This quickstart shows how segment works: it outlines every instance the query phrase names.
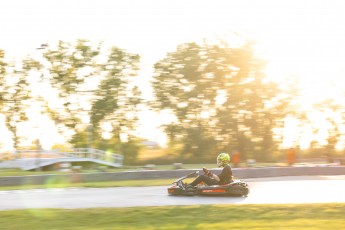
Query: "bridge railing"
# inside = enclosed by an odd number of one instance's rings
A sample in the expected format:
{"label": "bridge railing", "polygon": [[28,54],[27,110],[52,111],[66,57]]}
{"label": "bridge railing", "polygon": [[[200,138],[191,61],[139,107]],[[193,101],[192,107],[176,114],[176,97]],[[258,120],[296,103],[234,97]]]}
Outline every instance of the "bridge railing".
{"label": "bridge railing", "polygon": [[90,148],[76,148],[69,152],[63,152],[59,150],[16,150],[5,152],[0,153],[0,162],[13,160],[20,159],[30,159],[34,158],[38,159],[38,158],[42,159],[67,158],[75,158],[92,159],[101,161],[105,161],[113,164],[122,165],[124,160],[123,155],[110,152],[106,152],[101,150]]}
{"label": "bridge railing", "polygon": [[58,158],[63,157],[62,153],[58,150],[12,150],[14,151],[9,151],[0,153],[0,161],[12,160],[19,159],[38,158]]}
{"label": "bridge railing", "polygon": [[63,154],[67,157],[84,158],[89,158],[98,160],[105,161],[113,163],[122,165],[123,163],[123,159],[124,159],[123,155],[96,149],[90,148],[76,148],[72,150],[74,151],[72,152],[65,152],[61,154]]}

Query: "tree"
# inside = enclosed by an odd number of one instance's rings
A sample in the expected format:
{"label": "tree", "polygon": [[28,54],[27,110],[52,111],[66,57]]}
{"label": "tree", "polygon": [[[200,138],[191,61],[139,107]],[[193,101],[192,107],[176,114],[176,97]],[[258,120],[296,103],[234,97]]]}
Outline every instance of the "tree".
{"label": "tree", "polygon": [[93,93],[89,82],[98,78],[99,68],[97,63],[100,52],[100,43],[92,44],[86,40],[78,40],[73,43],[60,41],[56,45],[50,44],[38,49],[36,53],[29,56],[25,62],[28,75],[32,76],[30,80],[40,86],[35,88],[37,98],[32,100],[40,102],[41,109],[43,114],[49,115],[57,127],[59,132],[68,139],[71,131],[75,133],[84,126],[85,121],[88,117],[88,110]]}
{"label": "tree", "polygon": [[110,136],[115,135],[120,141],[120,136],[124,134],[131,136],[131,132],[135,125],[137,119],[136,108],[140,101],[140,93],[132,79],[137,74],[139,62],[139,55],[129,53],[117,47],[112,47],[109,49],[103,49],[102,43],[92,43],[86,40],[78,40],[73,43],[59,41],[56,46],[50,45],[41,50],[41,58],[33,58],[28,62],[32,72],[39,73],[40,81],[45,82],[46,86],[50,88],[52,94],[56,92],[56,97],[55,104],[51,104],[47,103],[46,110],[59,128],[65,131],[72,130],[74,134],[70,142],[80,147],[95,147],[106,141],[103,136],[104,130],[104,125],[110,125],[113,130],[106,130]]}
{"label": "tree", "polygon": [[[344,125],[345,118],[344,109],[343,105],[333,98],[330,98],[319,102],[315,104],[312,110],[313,113],[306,111],[305,112],[307,115],[303,121],[304,124],[308,124],[313,130],[314,136],[319,136],[319,140],[315,140],[314,146],[320,147],[324,147],[325,155],[329,158],[330,162],[332,158],[336,153],[338,144],[343,144],[342,141],[344,137],[344,131],[342,128]],[[320,140],[320,133],[324,133],[324,140]],[[318,113],[318,116],[314,115]]]}
{"label": "tree", "polygon": [[57,110],[57,113],[52,113],[53,117],[57,124],[61,123],[75,131],[79,128],[78,125],[82,123],[81,117],[89,115],[87,109],[90,103],[89,101],[93,95],[93,86],[90,86],[90,81],[96,81],[100,74],[98,60],[100,53],[100,43],[94,44],[86,40],[78,40],[74,43],[71,43],[60,41],[55,49],[50,49],[48,48],[43,51],[43,56],[47,61],[46,67],[48,71],[47,76],[41,76],[47,78],[52,88],[56,89],[61,100],[62,106]]}
{"label": "tree", "polygon": [[0,51],[0,109],[3,105],[4,101],[4,90],[5,84],[4,86],[5,81],[6,69],[7,64],[4,60],[5,55],[5,51],[1,50]]}
{"label": "tree", "polygon": [[28,119],[26,114],[29,106],[28,100],[30,96],[29,84],[26,78],[25,73],[25,63],[5,63],[3,60],[4,56],[4,52],[2,50],[0,53],[0,69],[1,91],[0,95],[1,103],[1,111],[5,118],[5,123],[7,128],[13,135],[13,145],[16,150],[21,138],[18,133],[18,129],[20,122],[26,121]]}
{"label": "tree", "polygon": [[[164,109],[171,109],[176,116],[180,129],[175,129],[184,144],[183,154],[204,155],[214,151],[229,151],[234,148],[240,150],[243,155],[254,151],[256,147],[268,149],[273,146],[272,131],[274,123],[274,115],[266,117],[270,110],[269,105],[276,92],[276,86],[271,82],[267,82],[263,73],[264,63],[256,58],[251,44],[247,44],[241,47],[232,48],[225,44],[203,44],[189,43],[178,46],[176,52],[170,53],[163,59],[155,64],[155,72],[152,83],[157,102],[153,104],[155,108]],[[207,149],[205,143],[209,143]]]}
{"label": "tree", "polygon": [[[112,47],[105,63],[102,67],[103,78],[100,83],[96,91],[95,98],[92,102],[91,111],[91,123],[94,128],[94,135],[101,136],[102,125],[109,124],[111,136],[116,140],[112,147],[125,155],[125,164],[136,158],[139,149],[133,146],[129,147],[131,144],[135,145],[134,137],[132,133],[136,127],[138,106],[142,101],[140,98],[141,94],[137,86],[134,84],[133,79],[139,69],[139,63],[140,59],[139,55],[131,54],[124,51],[116,47]],[[123,141],[127,143],[123,147],[122,145]],[[116,144],[117,142],[121,144]]]}

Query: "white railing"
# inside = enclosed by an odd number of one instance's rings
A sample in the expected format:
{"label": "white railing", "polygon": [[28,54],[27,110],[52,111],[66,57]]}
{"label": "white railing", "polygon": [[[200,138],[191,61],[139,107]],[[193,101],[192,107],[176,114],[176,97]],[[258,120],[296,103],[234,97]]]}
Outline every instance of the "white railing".
{"label": "white railing", "polygon": [[69,152],[63,152],[59,150],[17,150],[5,152],[0,153],[0,162],[6,163],[12,165],[11,161],[19,163],[24,160],[28,162],[34,160],[43,159],[47,160],[51,159],[68,161],[69,160],[73,161],[77,159],[81,161],[93,161],[99,163],[105,163],[109,165],[118,166],[116,167],[122,166],[123,162],[123,156],[120,154],[113,153],[91,148],[76,148]]}
{"label": "white railing", "polygon": [[11,151],[0,153],[0,159],[1,161],[10,160],[20,159],[37,158],[58,158],[63,157],[62,153],[58,150],[15,150]]}
{"label": "white railing", "polygon": [[86,158],[95,159],[99,160],[113,163],[122,165],[123,161],[123,155],[96,149],[90,148],[76,148],[72,151],[74,152],[65,152],[61,153],[63,154],[67,157],[82,158]]}

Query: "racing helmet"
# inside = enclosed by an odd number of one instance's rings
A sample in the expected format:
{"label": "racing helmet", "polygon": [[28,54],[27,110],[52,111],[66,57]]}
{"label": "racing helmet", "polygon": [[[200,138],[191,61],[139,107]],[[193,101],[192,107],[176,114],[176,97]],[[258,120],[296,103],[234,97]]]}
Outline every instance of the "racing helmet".
{"label": "racing helmet", "polygon": [[217,157],[217,165],[220,167],[230,163],[230,158],[229,154],[225,153],[220,153]]}

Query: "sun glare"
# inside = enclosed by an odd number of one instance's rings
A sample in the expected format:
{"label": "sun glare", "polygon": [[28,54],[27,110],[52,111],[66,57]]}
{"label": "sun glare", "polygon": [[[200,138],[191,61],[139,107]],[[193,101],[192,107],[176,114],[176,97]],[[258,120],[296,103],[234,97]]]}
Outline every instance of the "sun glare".
{"label": "sun glare", "polygon": [[[272,21],[272,27],[256,28],[257,48],[258,54],[267,61],[267,65],[266,72],[269,78],[277,83],[284,88],[291,83],[296,83],[299,97],[296,102],[307,114],[312,124],[298,124],[298,121],[288,117],[285,122],[283,147],[289,147],[297,145],[304,149],[308,149],[314,140],[321,145],[326,145],[329,137],[329,122],[324,114],[317,105],[328,100],[339,106],[345,106],[345,67],[343,63],[345,59],[345,31],[341,25],[345,20],[345,15],[341,13],[345,3],[338,1],[330,1],[329,5],[321,7],[320,1],[309,2],[311,7],[302,7],[305,1],[302,1],[297,10],[292,14],[284,14],[282,10],[276,13],[282,13],[281,16]],[[337,144],[338,149],[343,146],[342,141]],[[339,127],[342,121],[338,119],[336,123]],[[342,111],[331,111],[336,114]],[[286,10],[287,13],[291,8]],[[327,107],[331,105],[323,105]]]}
{"label": "sun glare", "polygon": [[[344,27],[345,17],[343,11],[345,2],[340,0],[323,1],[319,0],[308,1],[292,0],[281,1],[271,0],[252,1],[248,0],[239,1],[225,0],[202,1],[196,0],[157,1],[151,0],[121,1],[89,0],[79,4],[64,0],[48,3],[43,0],[37,0],[24,3],[18,0],[14,0],[0,5],[0,25],[2,29],[0,48],[6,48],[9,54],[22,54],[34,49],[42,43],[59,40],[84,38],[92,40],[101,38],[105,43],[115,45],[141,55],[144,66],[140,76],[139,84],[146,98],[152,98],[152,89],[149,83],[153,64],[181,43],[204,39],[209,37],[227,39],[229,44],[237,43],[239,38],[249,38],[255,42],[258,56],[267,61],[266,72],[269,78],[284,87],[293,80],[297,82],[299,96],[298,103],[302,108],[309,109],[315,123],[322,124],[321,131],[315,134],[311,126],[307,126],[296,132],[299,122],[290,117],[286,119],[283,146],[288,147],[299,141],[302,148],[308,148],[314,139],[322,143],[327,136],[325,131],[326,120],[317,116],[314,105],[330,98],[340,105],[345,105],[344,93],[345,89],[345,31]],[[169,114],[153,114],[150,110],[141,116],[142,124],[137,131],[142,135],[165,142],[166,138],[160,129],[160,124],[168,122]]]}

